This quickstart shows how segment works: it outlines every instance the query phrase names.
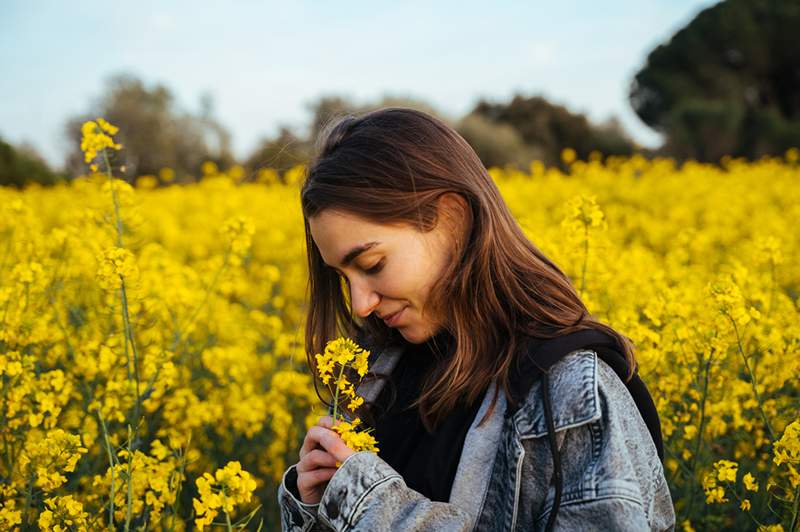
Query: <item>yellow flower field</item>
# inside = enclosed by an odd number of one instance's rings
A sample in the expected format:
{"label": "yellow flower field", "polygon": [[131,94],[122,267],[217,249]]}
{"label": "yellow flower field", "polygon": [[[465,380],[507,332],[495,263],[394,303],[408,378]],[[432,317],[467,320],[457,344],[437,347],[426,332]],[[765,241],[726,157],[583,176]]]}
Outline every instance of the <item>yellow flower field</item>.
{"label": "yellow flower field", "polygon": [[[0,528],[80,530],[101,528],[181,530],[207,526],[277,529],[276,487],[285,468],[295,461],[305,430],[324,414],[307,371],[302,340],[307,273],[299,193],[304,167],[292,168],[284,185],[268,170],[255,182],[243,182],[241,167],[222,172],[210,164],[199,183],[155,188],[153,176],[143,176],[134,187],[101,172],[53,188],[0,189]],[[681,529],[753,529],[781,524],[786,531],[797,524],[800,500],[800,231],[800,166],[796,150],[781,158],[723,161],[722,167],[642,158],[572,161],[568,175],[533,162],[528,173],[492,168],[492,175],[529,238],[569,275],[592,312],[634,340],[642,375],[659,408],[667,455],[664,462]],[[94,143],[104,153],[115,146]]]}

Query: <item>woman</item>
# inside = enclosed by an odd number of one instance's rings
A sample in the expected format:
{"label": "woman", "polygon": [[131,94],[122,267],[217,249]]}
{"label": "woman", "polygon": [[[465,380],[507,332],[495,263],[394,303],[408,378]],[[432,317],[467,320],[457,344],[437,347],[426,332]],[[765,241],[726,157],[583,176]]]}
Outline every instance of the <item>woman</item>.
{"label": "woman", "polygon": [[301,192],[308,251],[310,301],[306,337],[309,366],[315,370],[314,353],[322,352],[327,341],[344,333],[371,347],[371,367],[388,378],[369,381],[358,393],[367,398],[362,417],[375,427],[380,453],[352,452],[331,428],[331,418],[325,415],[306,435],[297,463],[286,471],[278,494],[284,530],[668,530],[674,528],[674,511],[655,444],[623,381],[593,350],[577,349],[550,368],[546,379],[515,395],[521,353],[533,342],[591,329],[613,336],[632,369],[634,365],[631,341],[590,316],[566,275],[525,237],[478,157],[465,140],[440,120],[412,109],[384,108],[359,117],[347,116],[324,130]]}

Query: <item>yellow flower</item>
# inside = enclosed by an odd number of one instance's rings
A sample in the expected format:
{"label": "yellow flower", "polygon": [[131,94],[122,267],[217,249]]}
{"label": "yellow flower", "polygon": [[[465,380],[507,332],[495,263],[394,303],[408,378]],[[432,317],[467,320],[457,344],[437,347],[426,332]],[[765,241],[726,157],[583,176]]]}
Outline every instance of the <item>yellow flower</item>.
{"label": "yellow flower", "polygon": [[758,484],[752,474],[748,473],[743,476],[743,483],[746,489],[754,492],[758,491]]}
{"label": "yellow flower", "polygon": [[572,148],[566,147],[561,152],[561,159],[564,163],[568,165],[572,163],[576,160],[577,156],[576,151]]}
{"label": "yellow flower", "polygon": [[785,463],[790,464],[796,464],[800,463],[800,419],[788,425],[785,430],[779,441],[775,443],[773,452],[774,456],[773,460],[776,465],[780,465]]}
{"label": "yellow flower", "polygon": [[749,500],[750,499],[743,499],[740,504],[740,509],[744,511],[749,511],[751,508],[751,504]]}
{"label": "yellow flower", "polygon": [[256,482],[247,471],[242,470],[241,465],[238,461],[231,461],[224,467],[216,470],[214,476],[205,473],[195,481],[201,498],[193,498],[193,506],[197,515],[195,525],[202,530],[204,526],[211,524],[221,508],[228,516],[232,515],[235,505],[249,502],[256,487]]}
{"label": "yellow flower", "polygon": [[139,272],[134,255],[128,250],[124,248],[113,247],[105,250],[98,256],[99,267],[97,273],[97,280],[99,285],[106,290],[115,290],[120,288],[123,279],[128,287],[136,285],[139,279]]}
{"label": "yellow flower", "polygon": [[719,460],[713,465],[717,471],[717,477],[719,481],[726,482],[735,482],[738,469],[738,463],[726,460]]}
{"label": "yellow flower", "polygon": [[97,155],[97,153],[107,148],[118,150],[123,146],[114,142],[111,136],[117,133],[118,128],[101,118],[99,118],[95,121],[88,121],[83,124],[81,129],[82,133],[81,148],[85,156],[85,162],[90,163]]}
{"label": "yellow flower", "polygon": [[60,532],[66,532],[70,530],[89,530],[88,513],[84,511],[83,505],[78,501],[74,499],[72,495],[55,497],[44,500],[48,508],[39,514],[38,525],[41,530]]}

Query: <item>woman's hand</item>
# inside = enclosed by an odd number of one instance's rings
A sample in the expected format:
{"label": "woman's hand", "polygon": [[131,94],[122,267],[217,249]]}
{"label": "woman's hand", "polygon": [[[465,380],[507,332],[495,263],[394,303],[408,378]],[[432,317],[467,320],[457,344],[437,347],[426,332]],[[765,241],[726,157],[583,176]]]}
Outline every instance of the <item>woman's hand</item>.
{"label": "woman's hand", "polygon": [[303,503],[310,504],[315,504],[319,503],[329,480],[337,470],[336,461],[342,462],[355,452],[349,448],[335,431],[331,430],[333,420],[331,416],[325,416],[320,418],[317,424],[308,430],[299,453],[300,460],[296,468],[297,474],[297,487]]}

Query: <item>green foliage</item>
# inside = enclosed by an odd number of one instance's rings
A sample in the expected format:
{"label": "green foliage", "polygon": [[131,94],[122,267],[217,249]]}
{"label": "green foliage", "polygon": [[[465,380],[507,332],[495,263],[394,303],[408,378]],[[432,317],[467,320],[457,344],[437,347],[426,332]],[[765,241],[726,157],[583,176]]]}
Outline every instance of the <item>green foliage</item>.
{"label": "green foliage", "polygon": [[[472,112],[493,124],[511,126],[518,135],[526,149],[525,156],[532,154],[549,166],[560,164],[560,153],[565,148],[571,148],[576,151],[578,158],[587,159],[593,150],[606,155],[629,155],[633,153],[635,145],[615,120],[599,125],[592,124],[585,115],[573,113],[562,106],[553,104],[541,97],[525,97],[516,94],[509,104],[497,104],[480,101]],[[513,142],[507,146],[511,154],[520,153],[519,148],[514,148]],[[493,149],[487,146],[475,148],[479,152]]]}
{"label": "green foliage", "polygon": [[800,0],[726,0],[700,12],[687,26],[676,33],[669,42],[654,49],[649,55],[645,65],[635,76],[630,91],[630,101],[636,113],[645,123],[666,135],[665,152],[671,156],[716,162],[725,154],[754,158],[770,154],[781,154],[790,147],[800,145],[800,33]]}
{"label": "green foliage", "polygon": [[480,114],[470,113],[459,122],[457,130],[474,149],[486,167],[496,166],[503,167],[509,164],[515,166],[519,169],[527,168],[532,160],[542,158],[544,154],[542,149],[525,144],[519,132],[512,126],[508,124],[494,122]]}
{"label": "green foliage", "polygon": [[249,156],[244,163],[245,168],[249,170],[248,175],[253,176],[258,169],[265,168],[270,168],[275,170],[280,174],[296,165],[305,163],[309,160],[310,146],[308,141],[297,136],[288,127],[282,127],[277,137],[273,138],[263,138],[256,149]]}
{"label": "green foliage", "polygon": [[0,139],[0,186],[15,186],[20,188],[29,183],[36,183],[44,185],[51,185],[58,181],[63,179],[63,176],[54,173],[37,153],[30,148],[23,147],[17,148]]}
{"label": "green foliage", "polygon": [[80,146],[80,125],[101,115],[120,128],[117,138],[122,144],[124,149],[114,153],[114,165],[118,175],[132,177],[143,175],[158,175],[161,168],[172,168],[180,179],[201,174],[201,164],[206,161],[213,161],[220,167],[230,166],[234,162],[230,147],[230,134],[212,116],[212,102],[208,95],[202,99],[200,112],[193,114],[179,109],[170,90],[161,85],[146,87],[139,79],[129,75],[118,75],[109,80],[106,91],[99,101],[92,105],[90,113],[72,118],[65,126],[73,147],[67,159],[67,169],[71,175],[79,175],[88,171]]}

